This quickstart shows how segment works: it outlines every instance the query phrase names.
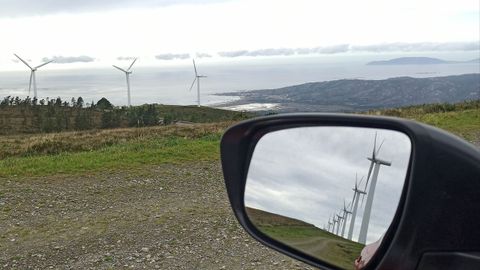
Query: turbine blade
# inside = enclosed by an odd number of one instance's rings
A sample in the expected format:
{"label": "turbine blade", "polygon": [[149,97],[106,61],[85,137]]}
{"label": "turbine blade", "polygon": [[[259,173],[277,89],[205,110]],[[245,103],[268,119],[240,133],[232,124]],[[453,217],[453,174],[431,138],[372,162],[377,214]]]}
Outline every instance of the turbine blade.
{"label": "turbine blade", "polygon": [[385,139],[383,139],[377,151],[376,150],[376,155],[378,155],[380,150],[383,145],[385,141]]}
{"label": "turbine blade", "polygon": [[374,143],[374,145],[372,153],[372,159],[376,160],[375,159],[376,146],[377,132],[375,132]]}
{"label": "turbine blade", "polygon": [[37,69],[50,63],[54,61],[55,60],[51,60],[35,67],[35,69]]}
{"label": "turbine blade", "polygon": [[33,69],[30,65],[16,54],[13,54],[21,61],[31,69]]}
{"label": "turbine blade", "polygon": [[127,73],[127,71],[117,66],[113,65],[112,66],[118,69],[123,72]]}
{"label": "turbine blade", "polygon": [[192,83],[190,89],[189,87],[189,91],[191,91],[197,79],[197,77],[195,77],[194,81]]}
{"label": "turbine blade", "polygon": [[137,59],[136,57],[128,68],[127,71],[129,71],[132,67],[136,61]]}
{"label": "turbine blade", "polygon": [[196,67],[195,61],[193,58],[193,62],[195,74],[197,77],[198,75]]}

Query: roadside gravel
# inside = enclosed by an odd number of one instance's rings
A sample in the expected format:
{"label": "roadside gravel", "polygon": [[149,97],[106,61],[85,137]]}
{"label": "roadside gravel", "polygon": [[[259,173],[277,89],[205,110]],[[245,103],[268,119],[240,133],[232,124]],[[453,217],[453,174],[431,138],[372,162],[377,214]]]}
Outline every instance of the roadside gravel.
{"label": "roadside gravel", "polygon": [[122,171],[88,175],[13,179],[0,179],[0,269],[236,269],[312,269],[307,266],[267,248],[256,242],[241,229],[230,208],[218,162],[204,162],[199,164],[191,163],[177,165],[166,164],[135,171]]}

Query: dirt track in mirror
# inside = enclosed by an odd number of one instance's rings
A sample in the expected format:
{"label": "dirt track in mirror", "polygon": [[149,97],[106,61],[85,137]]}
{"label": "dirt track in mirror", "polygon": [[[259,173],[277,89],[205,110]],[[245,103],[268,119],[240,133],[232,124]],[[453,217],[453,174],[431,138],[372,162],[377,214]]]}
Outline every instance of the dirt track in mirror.
{"label": "dirt track in mirror", "polygon": [[49,269],[120,269],[124,268],[141,269],[312,269],[306,265],[282,255],[259,244],[244,232],[234,217],[229,205],[219,162],[204,162],[185,162],[180,165],[171,164],[159,165],[136,171],[124,171],[66,176],[29,177],[2,179],[0,199],[0,269]]}

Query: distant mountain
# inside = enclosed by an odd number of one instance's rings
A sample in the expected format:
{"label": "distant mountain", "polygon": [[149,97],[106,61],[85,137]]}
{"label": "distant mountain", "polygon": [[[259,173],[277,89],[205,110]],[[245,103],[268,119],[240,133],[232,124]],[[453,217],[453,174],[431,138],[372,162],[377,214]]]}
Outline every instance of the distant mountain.
{"label": "distant mountain", "polygon": [[328,112],[351,111],[360,111],[372,109],[389,108],[432,103],[452,103],[480,99],[480,73],[452,76],[424,78],[401,77],[382,80],[367,80],[349,79],[321,82],[315,82],[275,89],[249,91],[237,93],[227,93],[222,95],[240,96],[240,100],[229,105],[237,105],[255,103],[270,103],[279,105],[278,111],[288,112],[297,111],[313,111]]}
{"label": "distant mountain", "polygon": [[427,65],[444,64],[467,63],[475,63],[480,61],[480,59],[476,59],[468,61],[447,61],[440,59],[436,58],[424,57],[401,57],[403,58],[398,58],[382,61],[375,61],[367,63],[367,65]]}
{"label": "distant mountain", "polygon": [[398,58],[382,61],[375,61],[367,63],[367,65],[404,65],[435,64],[446,64],[450,62],[443,60],[435,58],[425,57],[401,57],[403,58]]}

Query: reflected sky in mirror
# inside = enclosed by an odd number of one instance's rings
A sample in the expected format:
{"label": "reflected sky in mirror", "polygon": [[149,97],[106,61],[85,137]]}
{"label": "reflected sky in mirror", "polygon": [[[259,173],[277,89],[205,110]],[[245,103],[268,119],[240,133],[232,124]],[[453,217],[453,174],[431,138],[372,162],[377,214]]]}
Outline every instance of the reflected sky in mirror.
{"label": "reflected sky in mirror", "polygon": [[[411,140],[404,134],[396,131],[380,129],[348,127],[301,127],[271,132],[262,137],[255,148],[248,172],[245,196],[245,206],[302,220],[321,228],[327,226],[333,212],[340,214],[345,199],[347,205],[352,202],[356,175],[364,178],[359,187],[364,190],[366,176],[371,163],[366,157],[371,157],[374,144],[374,138],[377,133],[377,148],[384,141],[377,157],[392,163],[389,167],[381,166],[375,191],[366,244],[377,241],[383,235],[393,219],[400,197],[405,180],[411,151]],[[357,241],[367,196],[360,201],[354,228],[353,240]]]}

